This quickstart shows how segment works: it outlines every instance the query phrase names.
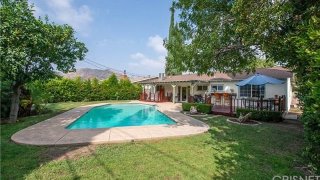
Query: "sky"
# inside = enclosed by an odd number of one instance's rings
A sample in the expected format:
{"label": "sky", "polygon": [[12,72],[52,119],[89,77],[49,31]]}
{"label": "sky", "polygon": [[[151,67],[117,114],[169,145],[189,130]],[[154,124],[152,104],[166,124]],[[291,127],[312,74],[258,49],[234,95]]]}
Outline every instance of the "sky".
{"label": "sky", "polygon": [[[161,72],[164,72],[166,50],[163,46],[163,39],[168,36],[169,25],[170,21],[170,12],[171,0],[72,0],[31,0],[30,3],[34,5],[34,13],[36,17],[43,17],[47,15],[50,21],[60,24],[69,24],[75,29],[78,40],[85,43],[89,51],[86,56],[87,59],[121,71],[126,70],[127,72],[142,75],[156,75]],[[99,69],[95,66],[84,62],[78,62],[75,68],[82,68],[86,67],[90,68]]]}

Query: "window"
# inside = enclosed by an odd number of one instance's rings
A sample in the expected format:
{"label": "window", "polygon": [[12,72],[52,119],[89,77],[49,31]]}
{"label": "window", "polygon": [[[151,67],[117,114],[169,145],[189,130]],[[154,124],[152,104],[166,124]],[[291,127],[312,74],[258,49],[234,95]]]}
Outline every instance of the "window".
{"label": "window", "polygon": [[265,85],[252,85],[252,92],[251,89],[251,85],[247,85],[243,86],[240,86],[240,97],[264,97],[265,91]]}
{"label": "window", "polygon": [[251,97],[251,85],[243,85],[245,86],[240,86],[240,97]]}
{"label": "window", "polygon": [[211,91],[223,91],[224,90],[224,86],[221,84],[215,84],[217,85],[212,85],[211,87]]}
{"label": "window", "polygon": [[198,85],[197,87],[197,91],[207,91],[208,87],[206,86]]}
{"label": "window", "polygon": [[254,85],[252,88],[252,97],[262,97],[263,99],[265,92],[265,85]]}

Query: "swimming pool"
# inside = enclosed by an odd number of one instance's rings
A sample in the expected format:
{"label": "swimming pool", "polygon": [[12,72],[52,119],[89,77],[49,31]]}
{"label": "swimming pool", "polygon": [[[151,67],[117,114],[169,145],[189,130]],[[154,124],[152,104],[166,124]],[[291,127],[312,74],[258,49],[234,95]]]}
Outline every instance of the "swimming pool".
{"label": "swimming pool", "polygon": [[130,126],[156,125],[167,124],[175,124],[177,123],[164,114],[158,111],[155,106],[150,105],[138,104],[111,104],[107,105],[95,107],[90,110],[65,128],[70,129],[83,129],[106,128],[117,127]]}

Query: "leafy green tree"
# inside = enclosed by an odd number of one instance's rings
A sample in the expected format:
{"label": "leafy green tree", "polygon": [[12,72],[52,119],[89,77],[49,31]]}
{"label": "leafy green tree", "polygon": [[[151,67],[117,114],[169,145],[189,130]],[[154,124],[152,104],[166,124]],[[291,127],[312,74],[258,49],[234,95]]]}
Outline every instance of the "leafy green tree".
{"label": "leafy green tree", "polygon": [[37,80],[27,84],[27,88],[31,93],[32,101],[33,103],[38,105],[42,104],[46,105],[50,100],[50,96],[49,93],[44,85],[47,83],[44,81]]}
{"label": "leafy green tree", "polygon": [[112,74],[108,79],[106,83],[108,85],[106,86],[113,87],[117,88],[119,82],[117,76],[114,74]]}
{"label": "leafy green tree", "polygon": [[102,91],[100,90],[102,90],[98,79],[97,78],[93,78],[91,82],[91,92],[90,94],[91,100],[96,101],[105,99],[102,96]]}
{"label": "leafy green tree", "polygon": [[320,80],[320,18],[316,16],[312,16],[310,20],[304,24],[299,25],[298,27],[300,30],[296,35],[291,38],[296,48],[296,53],[298,54],[298,58],[302,60],[305,65],[305,69],[301,68],[297,68],[298,72],[297,73],[299,80],[298,82],[299,96],[303,104],[303,113],[302,120],[304,123],[305,130],[304,130],[306,137],[307,141],[305,154],[309,159],[317,168],[317,172],[320,173]]}
{"label": "leafy green tree", "polygon": [[[57,77],[55,78],[50,80],[46,83],[43,84],[44,88],[44,91],[46,91],[48,100],[48,102],[60,102],[64,101],[65,96],[63,94],[60,89],[61,83],[59,82],[63,79],[61,78]],[[33,90],[36,91],[41,91],[41,89],[39,90]],[[38,86],[34,86],[35,88]]]}
{"label": "leafy green tree", "polygon": [[114,74],[112,74],[108,79],[103,82],[104,92],[105,95],[107,99],[113,99],[113,100],[117,99],[117,98],[119,94],[118,90],[119,86],[119,81],[116,75]]}
{"label": "leafy green tree", "polygon": [[0,106],[1,110],[0,111],[1,117],[1,121],[9,116],[10,110],[10,106],[7,104],[10,104],[10,95],[12,92],[11,87],[11,83],[13,82],[7,81],[0,81]]}
{"label": "leafy green tree", "polygon": [[84,85],[82,86],[84,86],[84,90],[83,95],[84,93],[83,97],[84,97],[83,101],[90,101],[90,95],[92,91],[92,87],[91,80],[89,79],[84,81]]}
{"label": "leafy green tree", "polygon": [[268,59],[277,64],[283,65],[293,70],[296,74],[299,87],[299,96],[303,106],[303,119],[306,132],[307,145],[306,154],[318,172],[320,171],[320,139],[319,135],[320,127],[319,104],[317,103],[320,95],[317,89],[320,77],[319,60],[319,31],[320,1],[313,0],[309,1],[293,0],[294,1],[245,0],[226,1],[220,0],[216,1],[204,0],[178,0],[174,7],[179,10],[180,21],[178,27],[184,38],[184,41],[187,52],[185,53],[188,57],[183,59],[183,63],[176,63],[175,66],[182,66],[188,70],[193,72],[204,73],[209,73],[217,71],[230,72],[253,71],[259,65],[257,57],[262,53]]}
{"label": "leafy green tree", "polygon": [[119,99],[124,100],[134,99],[138,99],[139,95],[141,91],[138,86],[131,83],[130,80],[126,79],[121,79],[119,82]]}
{"label": "leafy green tree", "polygon": [[255,60],[255,65],[253,65],[257,68],[267,68],[274,67],[276,64],[272,61],[274,60],[265,59],[261,58],[257,58],[256,62]]}
{"label": "leafy green tree", "polygon": [[84,85],[84,81],[81,81],[83,80],[79,77],[76,77],[74,80],[74,82],[76,89],[73,90],[76,94],[74,101],[81,101],[83,100],[85,96],[83,95],[85,95],[84,92],[85,92]]}
{"label": "leafy green tree", "polygon": [[0,55],[1,59],[0,74],[1,81],[8,80],[12,81],[11,87],[13,92],[11,98],[11,102],[9,122],[15,122],[17,118],[19,106],[19,97],[21,93],[21,87],[27,83],[36,80],[47,79],[53,76],[54,72],[54,67],[63,72],[67,72],[74,69],[75,61],[83,59],[87,50],[84,44],[78,41],[74,36],[74,30],[69,25],[58,25],[51,23],[49,23],[47,19],[43,20],[34,18],[32,7],[28,5],[27,0],[13,1],[15,0],[1,0],[0,11],[1,21],[0,32]]}
{"label": "leafy green tree", "polygon": [[[165,72],[168,75],[175,75],[182,74],[183,68],[182,63],[182,59],[185,54],[184,53],[184,40],[177,26],[174,22],[174,10],[175,12],[174,5],[174,1],[171,8],[170,7],[171,17],[169,31],[169,36],[167,40],[166,39],[164,44],[168,51],[168,53],[166,57],[166,61]],[[181,64],[179,65],[176,64]]]}

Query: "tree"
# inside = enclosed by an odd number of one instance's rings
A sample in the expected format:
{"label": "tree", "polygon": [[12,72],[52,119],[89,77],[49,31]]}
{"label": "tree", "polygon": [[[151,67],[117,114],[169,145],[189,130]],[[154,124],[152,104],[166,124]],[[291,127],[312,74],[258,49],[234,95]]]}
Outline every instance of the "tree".
{"label": "tree", "polygon": [[299,0],[291,0],[278,1],[260,0],[262,1],[251,0],[241,1],[243,0],[228,1],[220,0],[216,1],[204,0],[180,0],[175,4],[175,8],[179,9],[180,15],[179,30],[182,34],[184,38],[188,57],[183,59],[183,63],[176,63],[177,67],[182,65],[189,71],[201,73],[209,73],[218,71],[229,72],[253,71],[259,63],[257,63],[257,56],[262,53],[268,59],[278,64],[284,65],[296,73],[299,89],[299,96],[303,106],[303,119],[306,132],[307,146],[306,148],[307,156],[318,172],[320,171],[320,118],[319,113],[320,109],[318,104],[320,95],[317,89],[320,77],[319,60],[319,29],[320,1],[314,0],[307,1]]}
{"label": "tree", "polygon": [[106,89],[106,94],[108,97],[108,99],[110,99],[114,100],[118,98],[119,94],[118,89],[119,91],[119,82],[117,76],[113,73],[106,81],[105,83],[106,85],[105,91]]}
{"label": "tree", "polygon": [[95,101],[102,100],[105,98],[102,95],[102,88],[99,82],[99,81],[96,77],[92,79],[91,84],[91,92],[90,94],[91,100]]}
{"label": "tree", "polygon": [[320,35],[320,20],[319,16],[311,16],[311,19],[304,24],[298,26],[299,31],[296,35],[291,38],[295,47],[298,58],[302,60],[305,65],[304,68],[295,68],[297,69],[299,97],[303,104],[303,113],[302,120],[304,123],[304,130],[307,142],[305,154],[308,158],[317,168],[318,173],[320,173],[320,80]]}
{"label": "tree", "polygon": [[[170,9],[171,15],[169,31],[169,35],[168,39],[164,41],[164,44],[168,51],[166,58],[165,73],[168,75],[177,75],[182,73],[183,69],[181,62],[184,51],[184,45],[183,47],[184,42],[183,37],[179,31],[178,27],[174,22],[174,1]],[[179,64],[181,65],[176,65]]]}
{"label": "tree", "polygon": [[108,85],[106,86],[113,87],[117,88],[119,81],[118,83],[118,79],[117,76],[113,73],[108,79],[106,83]]}
{"label": "tree", "polygon": [[21,87],[27,83],[36,80],[47,79],[53,76],[55,68],[63,72],[67,72],[74,69],[75,61],[83,59],[87,50],[84,44],[78,41],[74,36],[74,30],[68,25],[57,25],[53,23],[49,23],[47,18],[44,20],[38,19],[34,17],[32,7],[28,5],[27,0],[13,1],[15,0],[1,0],[0,12],[1,18],[0,35],[1,43],[0,47],[1,67],[1,81],[6,80],[11,80],[12,82],[11,86],[13,93],[12,92],[11,102],[9,122],[16,122],[19,106],[19,98],[21,91]]}

